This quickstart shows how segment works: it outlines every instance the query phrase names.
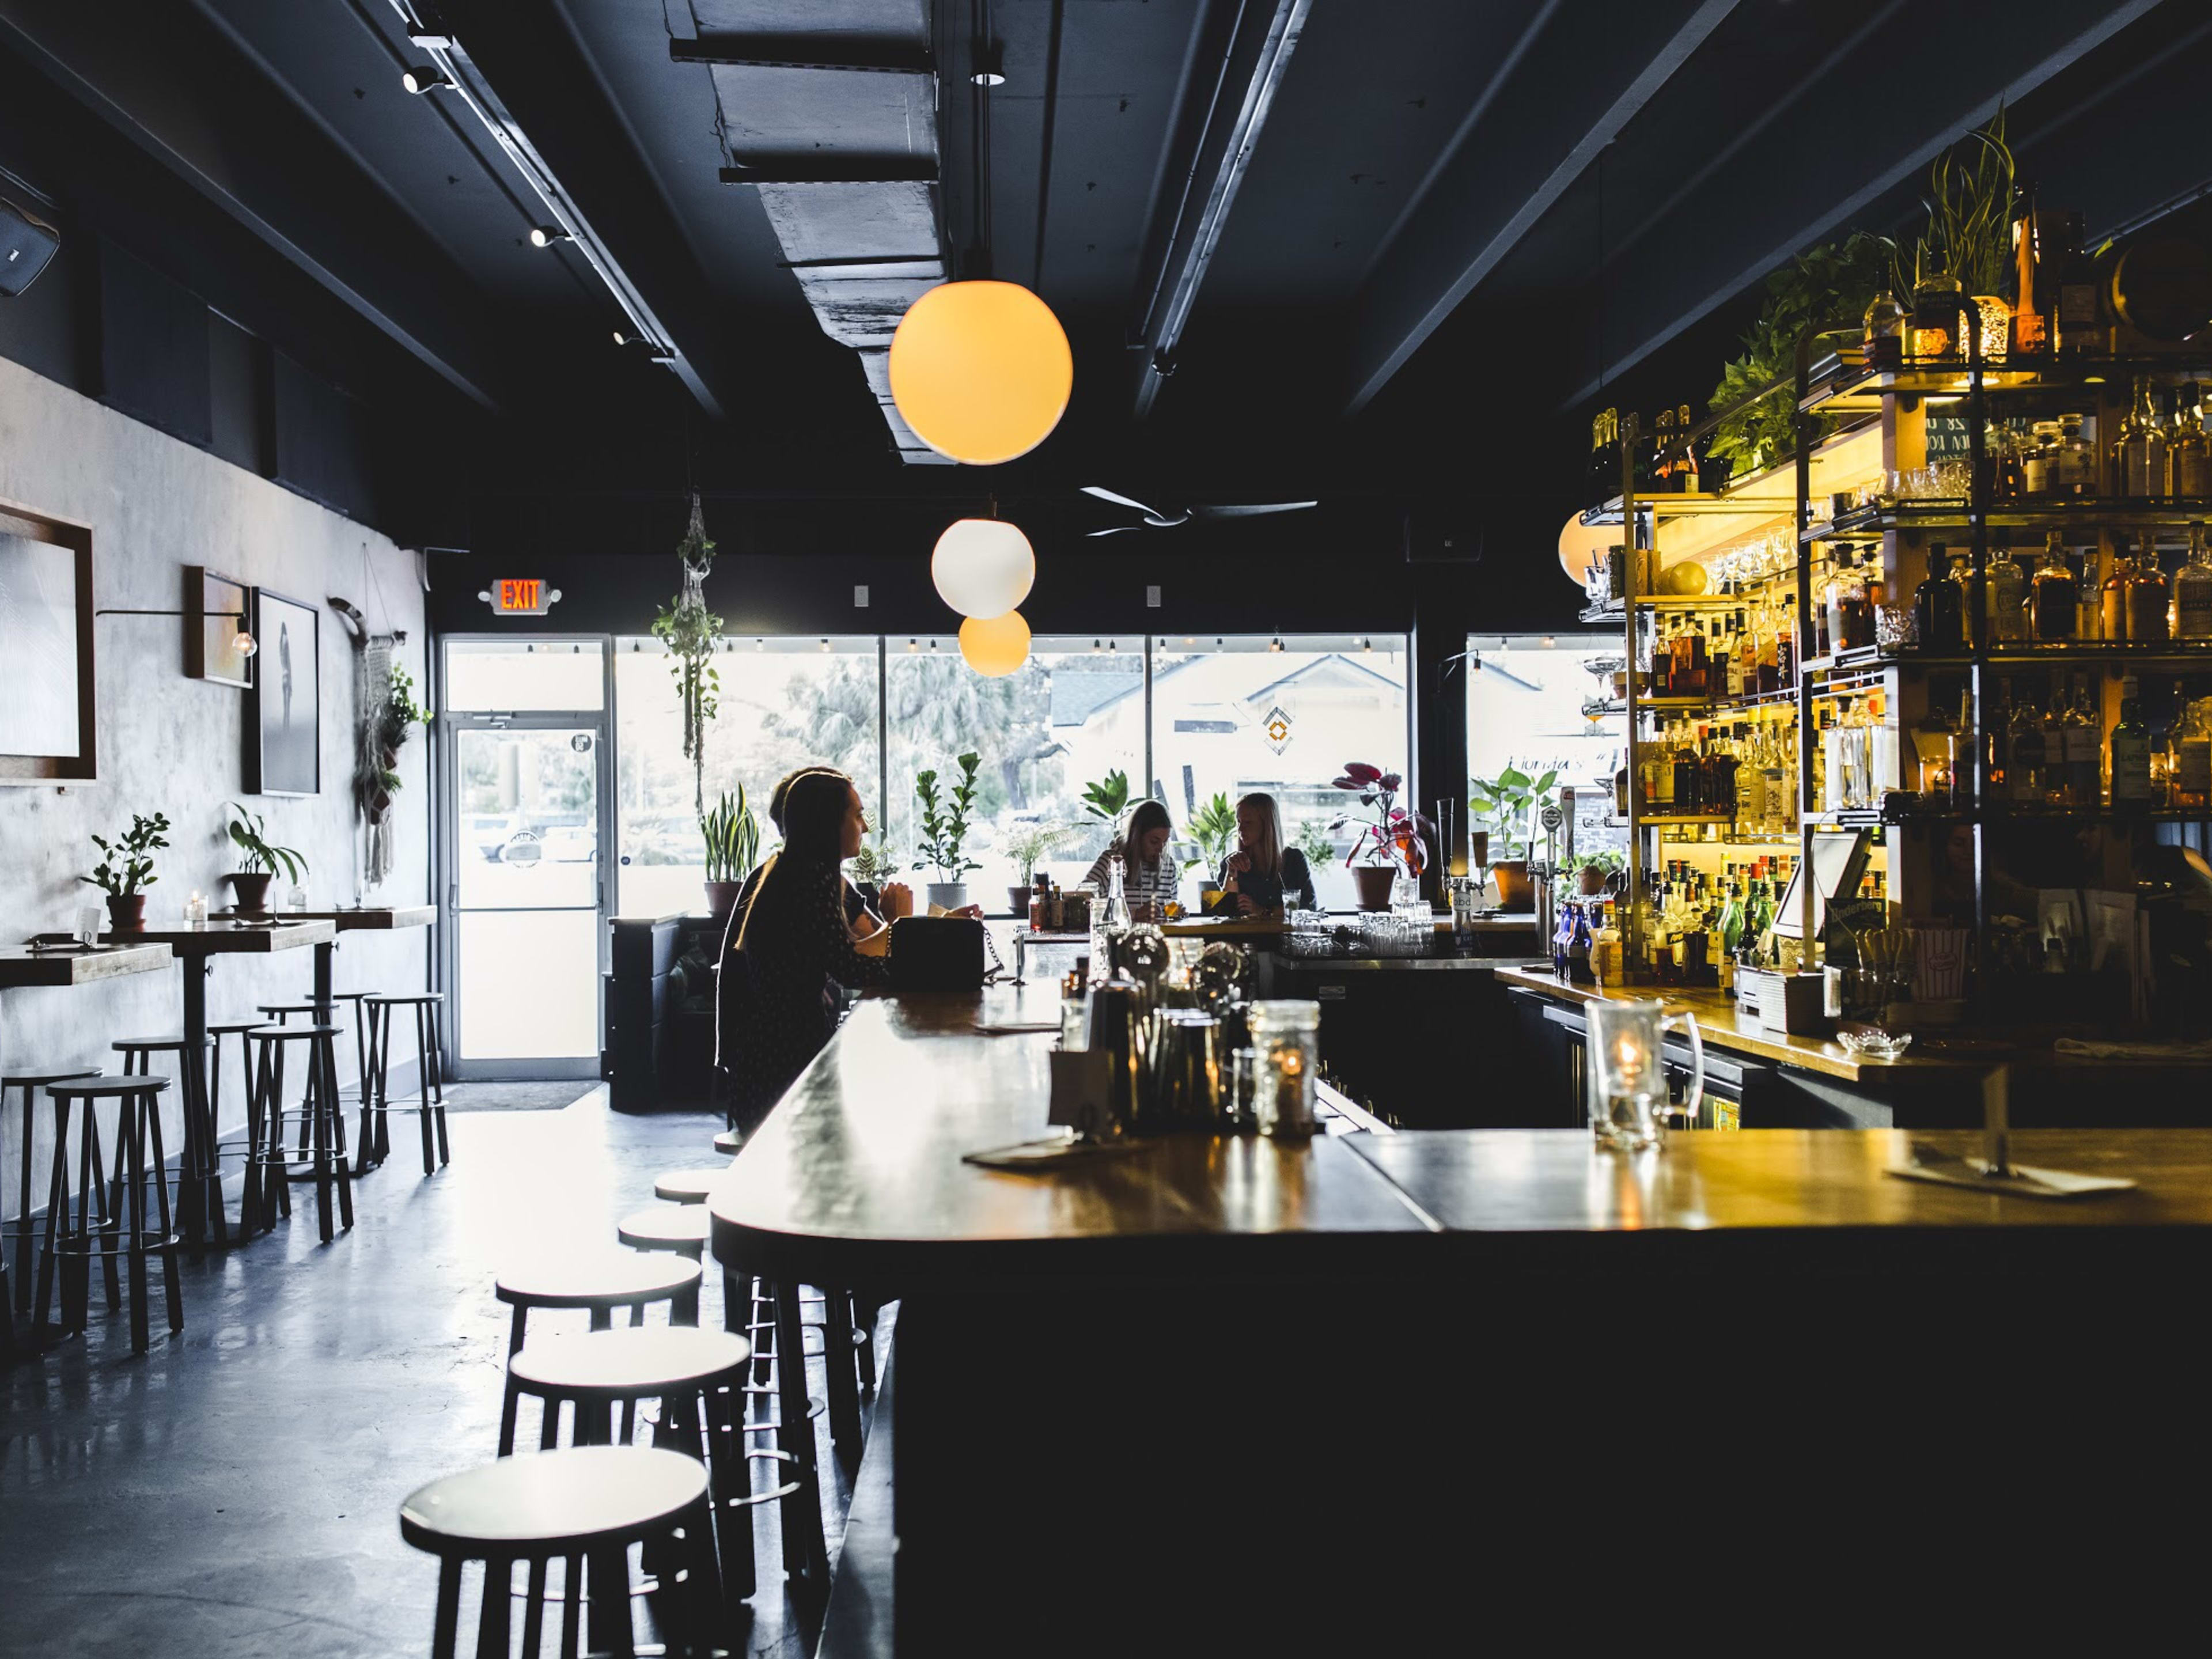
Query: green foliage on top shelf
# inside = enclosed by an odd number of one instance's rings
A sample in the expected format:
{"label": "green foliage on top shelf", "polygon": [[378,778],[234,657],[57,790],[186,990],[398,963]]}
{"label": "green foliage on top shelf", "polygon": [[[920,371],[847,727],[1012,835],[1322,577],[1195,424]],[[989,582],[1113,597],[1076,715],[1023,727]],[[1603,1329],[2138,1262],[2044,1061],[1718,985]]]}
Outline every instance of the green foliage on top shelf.
{"label": "green foliage on top shelf", "polygon": [[1929,221],[1915,247],[1916,271],[1943,269],[1959,279],[1967,296],[2001,295],[2008,283],[2012,258],[2011,230],[2016,200],[2014,161],[2005,139],[2005,112],[2002,104],[1991,120],[1939,156],[1930,167],[1929,194],[1923,199]]}
{"label": "green foliage on top shelf", "polygon": [[[1808,250],[1768,276],[1766,305],[1742,338],[1743,352],[1729,362],[1707,406],[1715,412],[1739,403],[1767,385],[1795,374],[1796,345],[1802,336],[1856,325],[1876,292],[1896,283],[1896,247],[1888,239],[1856,231],[1841,244],[1823,243]],[[1795,387],[1787,385],[1735,414],[1718,426],[1711,446],[1711,457],[1728,462],[1732,477],[1739,479],[1795,453]]]}

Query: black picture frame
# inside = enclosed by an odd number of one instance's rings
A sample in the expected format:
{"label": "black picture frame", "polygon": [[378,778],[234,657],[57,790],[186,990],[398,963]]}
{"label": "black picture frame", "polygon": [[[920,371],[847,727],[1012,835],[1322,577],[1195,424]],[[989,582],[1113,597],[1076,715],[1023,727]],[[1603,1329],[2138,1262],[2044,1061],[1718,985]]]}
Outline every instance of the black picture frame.
{"label": "black picture frame", "polygon": [[241,690],[251,690],[254,680],[253,657],[242,656],[230,648],[232,640],[241,626],[251,627],[255,613],[252,586],[205,567],[188,564],[184,567],[185,624],[185,672],[188,677]]}
{"label": "black picture frame", "polygon": [[[97,708],[94,631],[93,532],[91,527],[0,499],[0,538],[6,538],[14,556],[36,559],[51,581],[40,581],[45,597],[18,613],[13,606],[0,605],[0,669],[20,675],[29,663],[52,659],[58,678],[48,705],[61,713],[52,722],[54,740],[30,732],[21,740],[9,739],[0,757],[0,784],[88,781],[97,779]],[[19,720],[28,705],[19,697],[10,708]],[[56,598],[53,591],[65,586],[70,591],[66,604]],[[65,718],[73,698],[74,720]],[[24,585],[10,580],[11,592]]]}
{"label": "black picture frame", "polygon": [[320,702],[319,610],[305,602],[262,588],[253,589],[253,632],[258,645],[252,684],[247,689],[244,775],[246,793],[266,795],[302,796],[320,793]]}

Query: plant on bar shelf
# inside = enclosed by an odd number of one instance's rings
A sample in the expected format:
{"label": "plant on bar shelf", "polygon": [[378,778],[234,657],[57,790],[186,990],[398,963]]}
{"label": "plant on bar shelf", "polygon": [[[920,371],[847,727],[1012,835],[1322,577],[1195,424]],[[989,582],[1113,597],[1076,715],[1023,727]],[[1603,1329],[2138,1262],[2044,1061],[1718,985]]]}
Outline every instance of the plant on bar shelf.
{"label": "plant on bar shelf", "polygon": [[1372,810],[1373,817],[1349,814],[1334,821],[1331,830],[1353,829],[1355,836],[1345,861],[1358,886],[1363,909],[1389,909],[1396,878],[1402,873],[1417,878],[1426,866],[1427,849],[1425,837],[1430,828],[1419,814],[1395,805],[1396,793],[1402,786],[1402,777],[1366,763],[1348,763],[1332,787],[1358,794],[1361,804]]}
{"label": "plant on bar shelf", "polygon": [[706,536],[701,499],[694,490],[689,525],[678,550],[683,569],[683,587],[671,606],[659,608],[651,632],[665,644],[672,659],[672,672],[678,683],[684,723],[682,752],[695,769],[695,811],[702,822],[707,816],[703,797],[704,730],[718,712],[719,677],[712,660],[720,640],[723,619],[706,606],[702,584],[710,570],[716,544]]}
{"label": "plant on bar shelf", "polygon": [[919,803],[921,838],[914,870],[933,872],[936,878],[927,885],[927,902],[946,909],[958,909],[966,904],[964,874],[982,866],[964,856],[963,843],[969,829],[980,756],[972,750],[957,757],[961,778],[940,798],[938,772],[933,768],[916,774],[915,793]]}
{"label": "plant on bar shelf", "polygon": [[234,884],[236,910],[240,915],[258,916],[268,914],[267,894],[273,875],[280,866],[295,885],[309,868],[304,855],[295,849],[274,845],[266,839],[264,819],[234,802],[228,805],[233,816],[227,829],[230,839],[240,850],[241,868],[225,878]]}
{"label": "plant on bar shelf", "polygon": [[1229,846],[1237,830],[1237,817],[1224,793],[1218,792],[1190,817],[1187,827],[1191,838],[1197,843],[1207,872],[1218,872],[1228,853]]}
{"label": "plant on bar shelf", "polygon": [[700,819],[706,854],[705,880],[709,914],[726,917],[735,903],[745,878],[757,861],[760,842],[759,823],[749,805],[744,788],[740,783],[734,798],[727,792],[723,792],[716,806]]}
{"label": "plant on bar shelf", "polygon": [[1557,769],[1548,769],[1535,778],[1509,764],[1494,779],[1474,778],[1469,804],[1472,822],[1484,823],[1491,837],[1489,866],[1501,905],[1510,910],[1521,908],[1529,899],[1528,855],[1530,817],[1539,807],[1557,799]]}
{"label": "plant on bar shelf", "polygon": [[155,884],[153,853],[170,845],[164,837],[170,826],[165,816],[157,812],[149,817],[134,813],[130,829],[113,841],[96,834],[89,837],[104,856],[90,874],[78,878],[81,882],[101,889],[106,895],[112,933],[143,931],[144,889]]}

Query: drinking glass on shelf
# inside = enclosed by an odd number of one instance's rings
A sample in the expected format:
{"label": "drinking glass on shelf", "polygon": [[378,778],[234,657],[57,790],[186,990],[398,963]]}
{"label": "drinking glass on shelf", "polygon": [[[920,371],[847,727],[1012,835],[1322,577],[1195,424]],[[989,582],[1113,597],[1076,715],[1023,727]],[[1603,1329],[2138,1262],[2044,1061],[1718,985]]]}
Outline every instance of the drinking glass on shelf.
{"label": "drinking glass on shelf", "polygon": [[1907,652],[1917,645],[1917,622],[1910,605],[1885,603],[1875,606],[1877,649],[1885,653]]}
{"label": "drinking glass on shelf", "polygon": [[1948,458],[1930,467],[1929,495],[1932,497],[1949,501],[1965,501],[1970,496],[1972,476],[1970,462],[1961,458]]}

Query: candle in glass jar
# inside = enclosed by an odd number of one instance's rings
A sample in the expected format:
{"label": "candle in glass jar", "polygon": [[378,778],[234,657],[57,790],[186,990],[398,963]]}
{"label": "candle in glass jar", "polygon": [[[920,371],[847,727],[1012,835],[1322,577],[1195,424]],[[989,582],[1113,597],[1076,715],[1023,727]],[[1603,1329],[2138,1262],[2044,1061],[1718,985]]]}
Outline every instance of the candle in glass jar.
{"label": "candle in glass jar", "polygon": [[185,915],[187,928],[197,931],[205,928],[208,915],[208,902],[204,895],[196,890],[191,892],[185,902]]}

